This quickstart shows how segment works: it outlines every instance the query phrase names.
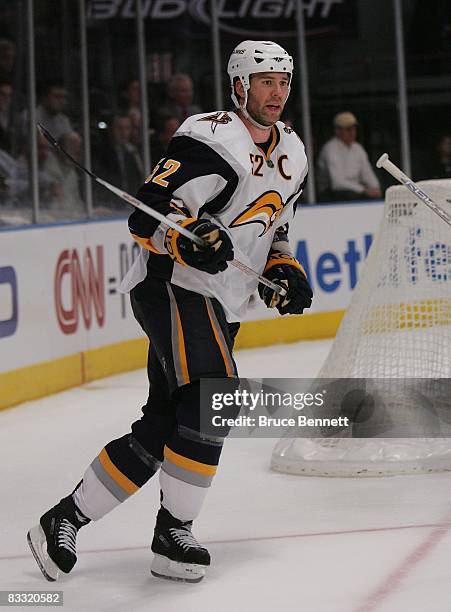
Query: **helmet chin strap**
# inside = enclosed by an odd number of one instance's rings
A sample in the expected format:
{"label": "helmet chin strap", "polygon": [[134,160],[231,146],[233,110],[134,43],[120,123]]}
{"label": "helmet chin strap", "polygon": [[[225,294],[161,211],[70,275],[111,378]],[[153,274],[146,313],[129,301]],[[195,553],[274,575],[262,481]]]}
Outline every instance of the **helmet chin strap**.
{"label": "helmet chin strap", "polygon": [[246,88],[245,91],[245,96],[243,105],[240,105],[240,109],[243,114],[250,123],[256,127],[263,130],[270,130],[271,128],[274,124],[268,125],[270,126],[260,124],[251,116],[247,110],[248,94]]}
{"label": "helmet chin strap", "polygon": [[246,118],[248,120],[256,127],[260,129],[266,130],[270,130],[273,124],[269,125],[270,126],[260,124],[250,115],[245,106],[240,106],[240,109],[243,114]]}

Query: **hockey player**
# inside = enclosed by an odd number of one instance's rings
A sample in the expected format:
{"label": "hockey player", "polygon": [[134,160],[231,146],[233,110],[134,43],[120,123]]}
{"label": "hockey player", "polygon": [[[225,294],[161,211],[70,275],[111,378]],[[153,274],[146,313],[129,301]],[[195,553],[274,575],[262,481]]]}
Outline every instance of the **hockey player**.
{"label": "hockey player", "polygon": [[[129,218],[129,229],[143,249],[123,282],[123,290],[130,290],[133,313],[150,340],[148,361],[149,395],[140,419],[132,424],[130,433],[108,443],[89,466],[74,491],[42,516],[38,525],[29,531],[28,541],[40,568],[48,580],[56,580],[60,571],[68,573],[76,562],[76,534],[83,525],[99,519],[137,491],[159,470],[161,498],[151,549],[155,555],[151,568],[153,575],[192,582],[201,580],[210,561],[209,552],[196,541],[191,530],[217,468],[224,438],[200,433],[199,379],[237,377],[232,351],[240,321],[256,288],[267,307],[276,307],[281,314],[300,314],[311,305],[312,293],[304,271],[288,249],[287,226],[306,181],[307,164],[304,147],[296,133],[279,120],[291,88],[294,61],[280,45],[269,41],[244,41],[233,50],[228,66],[235,109],[191,116],[181,125],[171,142],[166,156],[158,162],[138,193],[139,199],[204,239],[208,246],[199,249],[191,240],[137,210]],[[284,298],[227,263],[234,257],[288,290]]]}

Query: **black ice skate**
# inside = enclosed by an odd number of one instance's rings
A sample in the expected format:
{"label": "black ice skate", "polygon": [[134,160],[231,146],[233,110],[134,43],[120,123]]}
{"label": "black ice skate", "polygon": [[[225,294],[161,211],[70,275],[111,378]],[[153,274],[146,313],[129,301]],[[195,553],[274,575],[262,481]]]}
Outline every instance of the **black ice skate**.
{"label": "black ice skate", "polygon": [[69,573],[77,561],[76,550],[76,538],[78,530],[91,521],[78,510],[71,495],[63,499],[40,518],[40,523],[28,532],[27,539],[32,552],[40,569],[47,580],[54,581],[59,578],[60,572]]}
{"label": "black ice skate", "polygon": [[181,521],[173,517],[165,508],[161,507],[158,513],[151,549],[154,554],[151,570],[152,575],[168,579],[195,583],[201,581],[205,574],[206,569],[210,564],[210,556],[207,550],[198,543],[191,532],[192,521]]}

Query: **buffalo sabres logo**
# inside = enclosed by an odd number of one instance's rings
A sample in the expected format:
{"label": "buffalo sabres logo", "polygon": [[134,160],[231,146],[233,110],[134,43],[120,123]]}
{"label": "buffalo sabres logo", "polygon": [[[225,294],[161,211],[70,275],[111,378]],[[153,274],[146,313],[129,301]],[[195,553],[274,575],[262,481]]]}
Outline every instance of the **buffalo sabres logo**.
{"label": "buffalo sabres logo", "polygon": [[225,125],[232,121],[232,119],[227,112],[220,111],[214,114],[203,117],[196,121],[202,121],[211,122],[211,129],[213,133],[214,133],[218,125]]}
{"label": "buffalo sabres logo", "polygon": [[254,223],[262,224],[263,230],[259,237],[267,233],[271,227],[279,217],[283,210],[284,204],[279,193],[272,191],[268,191],[263,194],[255,201],[248,205],[245,211],[239,214],[231,223],[229,227],[237,227]]}

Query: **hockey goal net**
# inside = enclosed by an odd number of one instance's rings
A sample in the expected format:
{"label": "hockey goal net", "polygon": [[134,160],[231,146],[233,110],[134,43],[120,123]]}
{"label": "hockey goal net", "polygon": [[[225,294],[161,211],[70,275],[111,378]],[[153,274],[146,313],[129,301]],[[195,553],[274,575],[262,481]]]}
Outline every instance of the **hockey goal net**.
{"label": "hockey goal net", "polygon": [[[451,378],[451,228],[402,186],[387,189],[383,219],[361,273],[359,281],[328,356],[317,379],[403,380],[428,379],[444,383]],[[330,476],[374,476],[449,470],[451,466],[451,429],[433,427],[429,433],[426,419],[422,424],[422,437],[396,437],[386,434],[357,438],[353,436],[352,428],[335,437],[301,437],[301,431],[291,430],[275,445],[270,466],[277,471],[305,475]],[[413,392],[400,393],[398,384],[396,397],[384,399],[387,411],[396,417],[416,421],[423,408],[424,395]],[[451,181],[421,181],[420,186],[440,206],[451,214]],[[446,422],[451,402],[442,396],[441,406]]]}

